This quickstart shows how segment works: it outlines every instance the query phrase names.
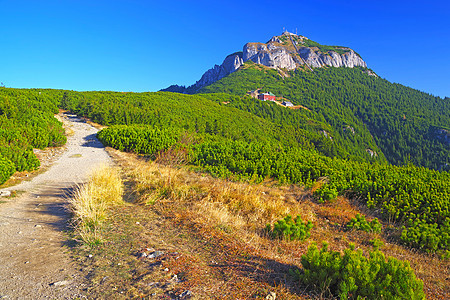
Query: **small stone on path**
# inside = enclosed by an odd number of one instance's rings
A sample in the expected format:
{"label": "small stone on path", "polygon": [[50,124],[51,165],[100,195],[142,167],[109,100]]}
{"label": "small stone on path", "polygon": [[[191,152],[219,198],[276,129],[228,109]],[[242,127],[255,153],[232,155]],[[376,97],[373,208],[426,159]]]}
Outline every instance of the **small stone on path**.
{"label": "small stone on path", "polygon": [[148,255],[148,258],[156,258],[163,255],[165,253],[162,251],[156,251],[152,252],[152,253]]}
{"label": "small stone on path", "polygon": [[0,197],[7,197],[11,196],[11,191],[6,191],[6,190],[4,191],[0,191]]}
{"label": "small stone on path", "polygon": [[70,284],[70,281],[65,280],[61,281],[55,282],[49,285],[56,286],[64,286]]}
{"label": "small stone on path", "polygon": [[179,298],[182,298],[191,296],[192,294],[190,290],[188,290],[184,292],[179,295]]}

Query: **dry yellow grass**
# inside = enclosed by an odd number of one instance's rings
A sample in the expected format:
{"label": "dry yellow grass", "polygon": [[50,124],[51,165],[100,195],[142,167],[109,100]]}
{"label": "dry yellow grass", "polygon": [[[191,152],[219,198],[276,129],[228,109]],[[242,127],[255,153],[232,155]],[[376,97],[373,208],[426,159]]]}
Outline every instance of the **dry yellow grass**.
{"label": "dry yellow grass", "polygon": [[[381,250],[386,255],[409,261],[420,279],[424,280],[426,296],[432,299],[443,299],[448,296],[450,290],[446,284],[449,273],[449,262],[440,260],[436,256],[420,253],[392,242],[391,229],[387,230],[382,234],[368,234],[360,232],[349,232],[344,229],[346,223],[364,208],[341,196],[333,202],[320,204],[311,199],[311,193],[298,186],[279,186],[269,182],[258,184],[238,182],[215,178],[201,173],[197,173],[171,163],[168,165],[147,161],[135,155],[110,150],[114,158],[120,161],[133,185],[131,189],[135,194],[138,202],[149,205],[148,210],[154,211],[174,224],[210,241],[216,259],[223,259],[223,265],[237,268],[233,276],[240,278],[247,276],[254,277],[253,273],[245,275],[240,268],[244,263],[238,257],[253,257],[257,258],[253,263],[262,269],[265,264],[274,265],[273,270],[267,269],[272,275],[260,275],[269,277],[268,282],[282,284],[286,269],[292,267],[301,267],[300,258],[312,242],[329,241],[333,250],[343,251],[351,243],[367,252],[372,249],[369,240],[377,237],[385,243]],[[288,213],[293,216],[299,215],[305,220],[313,221],[314,227],[311,231],[311,238],[304,242],[268,239],[263,233],[265,225],[285,217]],[[291,295],[295,298],[300,296],[299,291],[294,288]],[[313,190],[327,179],[323,178]],[[196,266],[192,266],[192,270],[196,270]]]}
{"label": "dry yellow grass", "polygon": [[[245,226],[255,228],[264,227],[266,223],[271,223],[289,214],[313,217],[311,211],[300,206],[299,202],[291,197],[286,197],[289,187],[279,188],[271,188],[261,185],[239,182],[234,182],[222,179],[214,178],[180,168],[160,164],[153,162],[145,162],[137,160],[131,167],[131,176],[135,182],[135,190],[139,195],[139,202],[147,204],[153,204],[158,201],[168,201],[187,202],[196,211],[202,211],[201,215],[221,222],[225,220],[233,221],[233,226],[239,228]],[[295,193],[304,193],[300,188],[296,187]]]}
{"label": "dry yellow grass", "polygon": [[71,209],[75,216],[74,220],[75,222],[77,231],[83,240],[88,243],[96,243],[101,241],[99,230],[101,223],[107,216],[107,209],[111,206],[123,203],[122,197],[123,193],[123,186],[121,178],[117,168],[104,166],[94,171],[87,182],[77,187],[70,199],[70,203]]}

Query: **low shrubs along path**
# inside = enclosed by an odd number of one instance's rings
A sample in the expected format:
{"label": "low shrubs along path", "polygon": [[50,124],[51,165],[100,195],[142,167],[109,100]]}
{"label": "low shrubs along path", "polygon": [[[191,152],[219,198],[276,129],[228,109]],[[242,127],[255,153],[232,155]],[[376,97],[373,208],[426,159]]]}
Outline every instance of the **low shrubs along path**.
{"label": "low shrubs along path", "polygon": [[71,133],[65,146],[65,150],[47,171],[35,177],[31,180],[2,190],[16,191],[19,196],[8,198],[1,198],[0,213],[0,298],[14,299],[73,298],[77,297],[83,287],[82,278],[69,256],[66,245],[67,238],[63,232],[67,228],[69,216],[66,194],[76,185],[86,180],[87,175],[94,169],[103,164],[111,164],[110,158],[99,141],[95,137],[97,129],[73,115],[61,115],[65,125]]}

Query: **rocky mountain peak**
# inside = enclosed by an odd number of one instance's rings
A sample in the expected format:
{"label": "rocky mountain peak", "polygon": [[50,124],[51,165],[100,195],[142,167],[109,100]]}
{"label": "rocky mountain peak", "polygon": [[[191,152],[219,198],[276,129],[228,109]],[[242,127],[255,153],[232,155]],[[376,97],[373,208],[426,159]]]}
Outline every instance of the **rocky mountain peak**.
{"label": "rocky mountain peak", "polygon": [[[280,36],[273,36],[267,43],[255,43],[253,42],[245,44],[242,52],[238,52],[228,55],[224,60],[221,65],[216,65],[212,68],[204,73],[202,77],[193,85],[186,89],[190,92],[194,92],[205,86],[209,85],[234,72],[240,68],[245,62],[249,61],[269,67],[277,69],[292,70],[299,68],[306,68],[312,71],[313,69],[327,66],[334,67],[368,67],[363,59],[354,51],[347,47],[322,45],[309,39],[306,37],[285,31]],[[171,91],[169,87],[166,91]]]}

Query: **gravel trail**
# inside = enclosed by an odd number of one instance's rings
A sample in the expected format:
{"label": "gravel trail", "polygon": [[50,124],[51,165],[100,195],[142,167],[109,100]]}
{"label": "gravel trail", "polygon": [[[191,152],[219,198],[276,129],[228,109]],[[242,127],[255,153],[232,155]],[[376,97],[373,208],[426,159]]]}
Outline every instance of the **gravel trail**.
{"label": "gravel trail", "polygon": [[91,171],[101,165],[112,164],[112,160],[106,152],[103,146],[95,137],[97,129],[73,115],[61,115],[65,126],[72,129],[74,134],[68,137],[65,151],[46,172],[37,176],[30,181],[26,181],[5,190],[25,191],[20,197],[5,199],[7,203],[0,203],[0,299],[65,299],[82,298],[83,278],[81,273],[69,256],[68,252],[67,237],[63,234],[68,225],[69,215],[66,195],[78,184],[86,180]]}

